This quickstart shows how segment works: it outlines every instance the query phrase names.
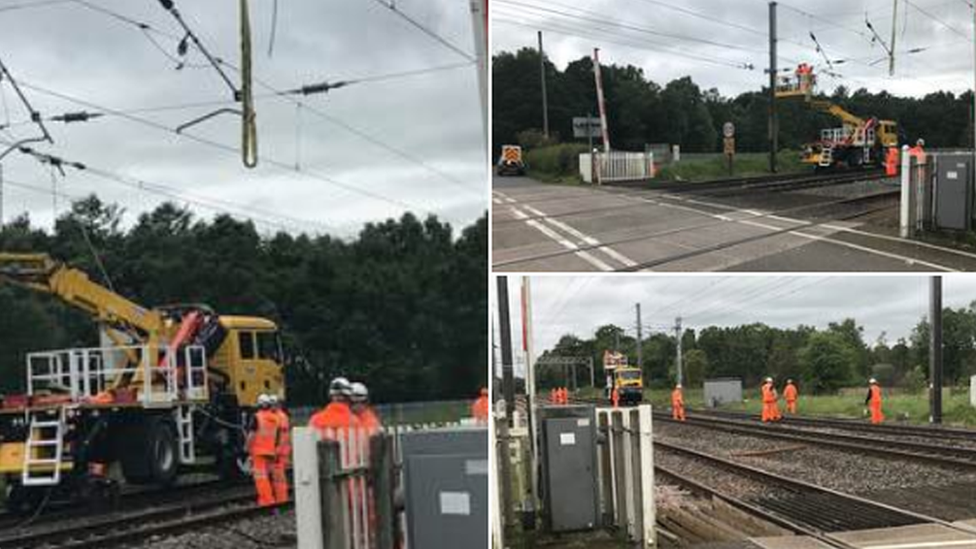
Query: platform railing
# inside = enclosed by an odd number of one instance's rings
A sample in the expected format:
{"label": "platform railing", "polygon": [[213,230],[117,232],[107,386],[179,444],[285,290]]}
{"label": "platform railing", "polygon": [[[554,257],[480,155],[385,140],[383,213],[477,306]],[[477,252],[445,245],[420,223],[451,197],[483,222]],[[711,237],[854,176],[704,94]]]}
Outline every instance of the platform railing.
{"label": "platform railing", "polygon": [[180,353],[167,353],[160,361],[158,349],[147,345],[95,348],[78,348],[32,353],[27,356],[27,394],[33,396],[49,390],[52,394],[68,395],[73,402],[81,403],[95,401],[112,389],[130,389],[136,392],[139,402],[146,406],[169,405],[181,398],[193,401],[206,401],[208,397],[206,352],[200,346],[188,346]]}

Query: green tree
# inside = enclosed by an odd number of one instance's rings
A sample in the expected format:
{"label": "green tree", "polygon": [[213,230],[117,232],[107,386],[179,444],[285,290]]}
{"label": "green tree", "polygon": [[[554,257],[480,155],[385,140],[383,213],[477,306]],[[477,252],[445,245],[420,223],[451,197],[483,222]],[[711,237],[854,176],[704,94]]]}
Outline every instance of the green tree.
{"label": "green tree", "polygon": [[828,393],[833,392],[851,381],[856,355],[856,349],[838,332],[819,332],[812,335],[807,344],[800,351],[798,357],[803,373],[804,386],[812,393]]}

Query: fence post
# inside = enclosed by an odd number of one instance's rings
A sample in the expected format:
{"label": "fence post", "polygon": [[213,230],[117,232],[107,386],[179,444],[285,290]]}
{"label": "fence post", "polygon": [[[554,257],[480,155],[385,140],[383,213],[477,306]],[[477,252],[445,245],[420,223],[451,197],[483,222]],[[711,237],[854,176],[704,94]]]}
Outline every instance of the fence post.
{"label": "fence post", "polygon": [[654,475],[652,405],[645,405],[638,406],[639,442],[640,465],[639,470],[640,481],[642,528],[643,547],[649,548],[656,546],[656,509],[654,495],[655,480]]}
{"label": "fence post", "polygon": [[911,191],[912,169],[912,157],[909,153],[909,148],[906,144],[902,149],[901,189],[900,198],[900,234],[901,238],[908,238],[912,237],[910,227],[911,203],[913,195]]}
{"label": "fence post", "polygon": [[321,440],[317,446],[319,467],[321,523],[323,547],[327,549],[349,549],[350,532],[347,527],[351,518],[349,506],[351,493],[345,489],[349,483],[343,474],[340,443],[330,440]]}
{"label": "fence post", "polygon": [[382,434],[371,438],[370,444],[370,484],[372,488],[375,513],[375,537],[377,544],[376,549],[394,549],[394,526],[396,521],[394,480],[393,471],[394,467],[391,440],[389,435]]}

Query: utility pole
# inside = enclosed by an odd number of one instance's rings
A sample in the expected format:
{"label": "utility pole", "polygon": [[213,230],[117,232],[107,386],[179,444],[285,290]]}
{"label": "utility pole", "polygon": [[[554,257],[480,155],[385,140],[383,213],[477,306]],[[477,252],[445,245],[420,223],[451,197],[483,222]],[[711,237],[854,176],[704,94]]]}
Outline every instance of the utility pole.
{"label": "utility pole", "polygon": [[[973,171],[974,181],[976,181],[976,70],[974,70],[973,106],[973,135],[974,139],[973,143],[974,155]],[[976,3],[974,3],[974,49],[974,67],[976,67]]]}
{"label": "utility pole", "polygon": [[895,53],[896,49],[897,27],[898,0],[894,0],[893,12],[892,33],[889,56],[889,75],[894,77],[895,67]]}
{"label": "utility pole", "polygon": [[778,127],[776,104],[776,81],[778,73],[777,58],[777,2],[770,2],[769,7],[769,36],[770,40],[769,45],[770,49],[769,82],[769,137],[770,155],[769,164],[771,173],[777,173]]}
{"label": "utility pole", "polygon": [[638,368],[642,369],[643,364],[642,357],[642,331],[641,312],[641,308],[640,303],[636,303],[637,339],[637,360]]}
{"label": "utility pole", "polygon": [[506,276],[498,276],[497,281],[497,296],[499,312],[499,324],[501,344],[502,384],[506,410],[506,421],[499,425],[501,443],[500,464],[500,475],[507,481],[501,483],[501,493],[505,528],[515,525],[512,484],[506,480],[511,478],[511,470],[509,444],[509,430],[514,427],[515,391],[508,290],[508,281]]}
{"label": "utility pole", "polygon": [[485,158],[490,164],[489,155],[489,146],[488,100],[488,61],[487,57],[488,37],[487,29],[488,23],[488,11],[487,0],[470,0],[470,9],[472,17],[477,64],[479,89],[482,111]]}
{"label": "utility pole", "polygon": [[680,316],[676,318],[675,332],[677,343],[676,370],[677,384],[683,384],[683,369],[682,336],[682,319]]}
{"label": "utility pole", "polygon": [[943,359],[942,292],[942,280],[940,276],[932,276],[930,280],[930,401],[930,423],[937,424],[942,424],[942,398],[943,376]]}
{"label": "utility pole", "polygon": [[3,165],[4,164],[0,163],[0,231],[4,226],[4,188],[3,169]]}
{"label": "utility pole", "polygon": [[549,125],[548,116],[547,93],[546,81],[545,60],[543,46],[543,38],[542,31],[538,31],[538,49],[540,64],[540,70],[543,117],[543,131],[546,138],[549,139]]}
{"label": "utility pole", "polygon": [[526,370],[526,388],[528,400],[528,416],[527,420],[529,440],[531,452],[531,481],[530,485],[531,493],[530,497],[531,509],[538,509],[538,449],[536,441],[536,404],[535,361],[532,323],[531,290],[529,277],[523,275],[521,293],[522,303],[523,342]]}
{"label": "utility pole", "polygon": [[599,48],[594,48],[593,59],[593,66],[596,85],[597,96],[601,127],[601,131],[604,148],[604,153],[610,153],[610,145],[608,127],[604,97],[601,71],[599,57]]}

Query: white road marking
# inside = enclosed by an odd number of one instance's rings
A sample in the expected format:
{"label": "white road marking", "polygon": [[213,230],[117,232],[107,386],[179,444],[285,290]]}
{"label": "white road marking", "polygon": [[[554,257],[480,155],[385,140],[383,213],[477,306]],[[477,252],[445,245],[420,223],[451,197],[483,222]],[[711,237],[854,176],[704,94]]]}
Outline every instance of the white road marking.
{"label": "white road marking", "polygon": [[[785,233],[816,241],[825,242],[885,257],[902,261],[910,265],[916,264],[947,272],[959,272],[955,269],[893,253],[862,246],[828,237],[813,235],[796,230]],[[745,220],[739,220],[738,223],[782,232],[783,228],[753,221]]]}
{"label": "white road marking", "polygon": [[586,251],[581,250],[578,245],[566,239],[560,234],[534,219],[531,219],[529,215],[512,205],[510,209],[515,217],[521,220],[525,220],[527,225],[536,229],[546,236],[559,244],[565,248],[573,251],[575,255],[601,271],[612,271],[615,269]]}
{"label": "white road marking", "polygon": [[603,244],[597,239],[580,231],[577,229],[565,223],[550,217],[540,210],[529,205],[522,205],[523,208],[537,216],[546,222],[577,238],[588,245],[594,247],[599,251],[628,267],[636,266],[637,262],[617,251]]}

